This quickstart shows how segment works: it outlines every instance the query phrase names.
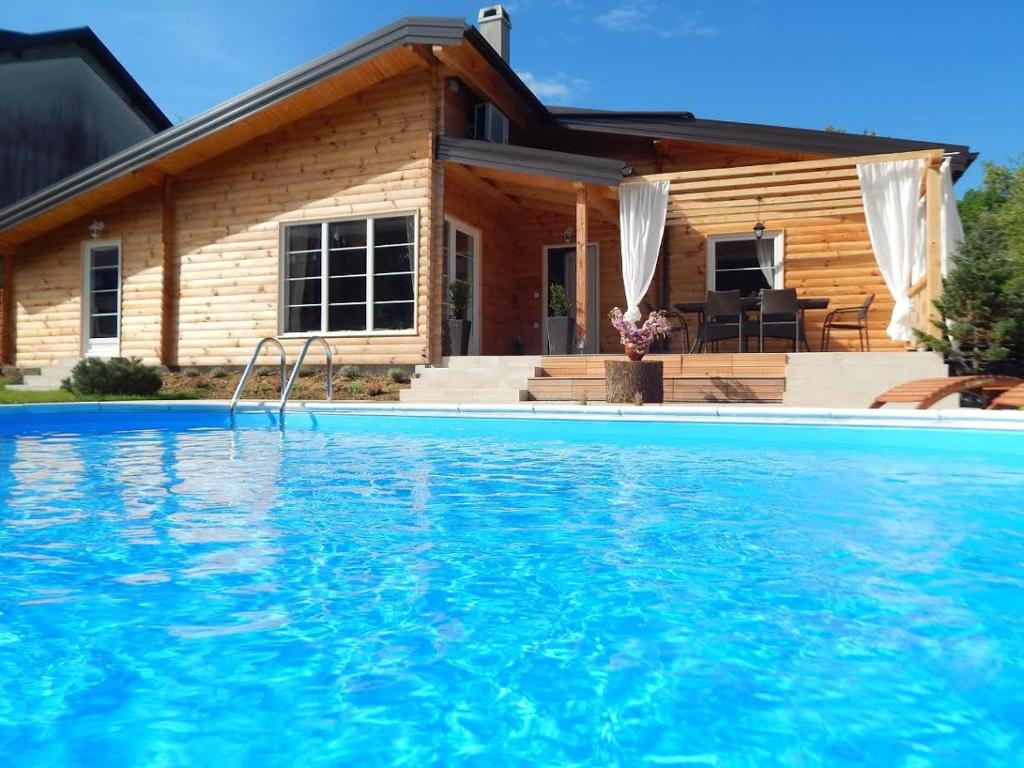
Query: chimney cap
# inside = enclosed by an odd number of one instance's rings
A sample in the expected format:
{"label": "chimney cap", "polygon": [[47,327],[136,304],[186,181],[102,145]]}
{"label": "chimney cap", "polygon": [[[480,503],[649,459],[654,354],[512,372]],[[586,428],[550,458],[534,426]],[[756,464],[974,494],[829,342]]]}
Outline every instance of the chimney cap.
{"label": "chimney cap", "polygon": [[507,10],[500,3],[495,5],[483,7],[479,11],[477,21],[478,23],[503,19],[511,28],[511,19]]}

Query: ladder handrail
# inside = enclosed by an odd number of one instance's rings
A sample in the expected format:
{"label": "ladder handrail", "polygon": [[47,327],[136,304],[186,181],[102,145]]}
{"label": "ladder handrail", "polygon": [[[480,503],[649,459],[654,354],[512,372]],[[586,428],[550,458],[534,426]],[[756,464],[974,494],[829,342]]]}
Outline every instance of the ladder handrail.
{"label": "ladder handrail", "polygon": [[315,335],[308,338],[302,347],[287,383],[282,390],[279,412],[282,417],[289,397],[307,353],[313,342],[318,341],[324,346],[327,370],[326,385],[327,400],[331,401],[333,397],[333,357],[330,345],[323,336]]}
{"label": "ladder handrail", "polygon": [[243,372],[230,403],[230,413],[233,418],[239,400],[250,375],[263,348],[267,343],[276,345],[280,354],[280,386],[283,393],[285,385],[286,355],[284,347],[278,339],[273,337],[265,337],[258,342],[250,359]]}

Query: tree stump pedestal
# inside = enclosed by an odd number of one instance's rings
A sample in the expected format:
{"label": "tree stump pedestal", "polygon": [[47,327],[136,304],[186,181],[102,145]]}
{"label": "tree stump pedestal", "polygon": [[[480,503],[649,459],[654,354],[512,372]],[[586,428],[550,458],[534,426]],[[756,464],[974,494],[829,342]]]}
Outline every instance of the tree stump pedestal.
{"label": "tree stump pedestal", "polygon": [[662,403],[664,398],[663,385],[663,364],[660,360],[655,362],[607,360],[604,362],[606,386],[606,402],[627,404]]}

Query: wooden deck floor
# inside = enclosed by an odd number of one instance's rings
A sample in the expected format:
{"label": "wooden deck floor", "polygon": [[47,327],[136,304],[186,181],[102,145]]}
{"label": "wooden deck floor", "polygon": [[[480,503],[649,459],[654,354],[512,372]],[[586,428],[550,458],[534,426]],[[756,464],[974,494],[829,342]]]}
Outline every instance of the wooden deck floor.
{"label": "wooden deck floor", "polygon": [[[664,364],[665,402],[690,402],[781,403],[785,386],[786,354],[767,353],[763,354],[699,354],[695,355],[665,354],[648,355],[644,360],[658,360]],[[623,360],[623,355],[604,355],[544,356],[538,376],[529,379],[528,390],[533,399],[551,401],[601,401],[605,399],[604,360]]]}

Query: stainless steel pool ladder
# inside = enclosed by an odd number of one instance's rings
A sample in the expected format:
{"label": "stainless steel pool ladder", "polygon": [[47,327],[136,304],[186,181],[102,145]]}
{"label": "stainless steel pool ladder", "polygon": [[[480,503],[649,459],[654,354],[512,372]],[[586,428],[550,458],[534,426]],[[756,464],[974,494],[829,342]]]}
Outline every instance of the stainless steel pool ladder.
{"label": "stainless steel pool ladder", "polygon": [[302,365],[310,347],[313,343],[318,341],[323,345],[326,359],[327,373],[326,387],[327,401],[333,400],[333,358],[330,346],[322,336],[312,336],[307,339],[302,348],[286,384],[285,378],[286,368],[286,353],[282,344],[277,338],[269,337],[264,338],[258,342],[250,359],[243,372],[230,403],[230,414],[233,420],[237,404],[240,399],[245,386],[265,345],[271,344],[277,347],[280,357],[280,387],[281,397],[279,405],[279,414],[283,416],[288,399],[299,374]]}
{"label": "stainless steel pool ladder", "polygon": [[292,389],[297,379],[307,353],[313,342],[319,341],[323,345],[326,361],[326,392],[327,400],[331,402],[333,395],[333,360],[332,353],[329,343],[321,336],[312,336],[307,339],[300,352],[287,383],[282,390],[279,412],[282,418]]}
{"label": "stainless steel pool ladder", "polygon": [[271,344],[277,347],[280,355],[280,387],[283,394],[285,386],[286,356],[284,347],[279,340],[273,337],[267,337],[260,340],[256,346],[252,355],[241,376],[230,403],[230,414],[233,419],[237,404],[260,355],[265,345]]}

